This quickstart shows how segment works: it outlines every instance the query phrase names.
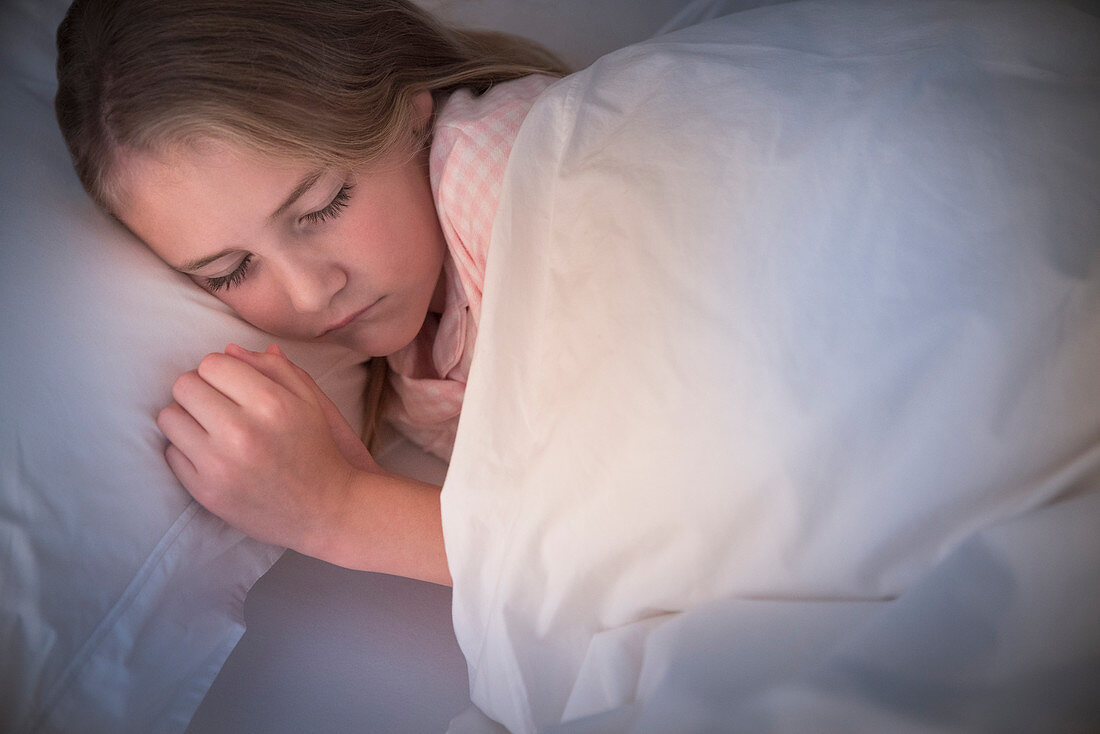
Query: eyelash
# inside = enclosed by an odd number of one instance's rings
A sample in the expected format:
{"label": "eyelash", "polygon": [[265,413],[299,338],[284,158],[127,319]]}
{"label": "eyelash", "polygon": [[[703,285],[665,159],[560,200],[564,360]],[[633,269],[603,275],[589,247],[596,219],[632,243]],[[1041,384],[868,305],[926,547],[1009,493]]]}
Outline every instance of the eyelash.
{"label": "eyelash", "polygon": [[253,254],[248,254],[241,262],[236,269],[229,274],[225,276],[204,279],[206,287],[210,292],[215,292],[223,288],[229,289],[234,287],[242,282],[246,275],[253,258]]}
{"label": "eyelash", "polygon": [[320,210],[303,215],[302,220],[311,224],[319,224],[324,222],[339,215],[340,211],[347,206],[350,196],[350,192],[352,188],[352,184],[346,183],[338,192],[332,201],[326,206]]}
{"label": "eyelash", "polygon": [[[303,215],[302,220],[312,224],[319,224],[338,216],[348,203],[352,184],[344,185],[337,193],[331,202],[320,210]],[[224,288],[229,289],[238,285],[245,279],[254,255],[249,254],[241,262],[235,270],[228,275],[205,279],[205,284],[208,290],[215,292]]]}

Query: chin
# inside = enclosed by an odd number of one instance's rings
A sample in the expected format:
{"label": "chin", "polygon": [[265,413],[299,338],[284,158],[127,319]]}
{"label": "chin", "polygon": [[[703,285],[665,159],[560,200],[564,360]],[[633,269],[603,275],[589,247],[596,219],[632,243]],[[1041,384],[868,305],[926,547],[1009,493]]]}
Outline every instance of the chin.
{"label": "chin", "polygon": [[415,338],[419,330],[409,335],[400,334],[390,335],[376,334],[364,335],[359,338],[354,338],[355,335],[348,335],[353,338],[340,339],[339,343],[366,358],[383,357],[396,353],[410,344]]}

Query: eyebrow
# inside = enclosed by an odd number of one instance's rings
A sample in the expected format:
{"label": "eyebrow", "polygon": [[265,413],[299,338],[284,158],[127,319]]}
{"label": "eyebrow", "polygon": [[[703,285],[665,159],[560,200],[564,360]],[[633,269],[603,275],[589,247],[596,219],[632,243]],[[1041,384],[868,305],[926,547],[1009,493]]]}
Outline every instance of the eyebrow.
{"label": "eyebrow", "polygon": [[[287,210],[317,182],[324,172],[323,169],[311,173],[304,177],[290,193],[284,202],[269,216],[269,220],[275,220]],[[175,268],[178,271],[188,273],[196,271],[222,258],[239,250],[239,248],[228,248],[214,254],[186,262]]]}
{"label": "eyebrow", "polygon": [[209,256],[186,262],[174,268],[178,271],[186,273],[191,273],[200,269],[236,251],[238,248],[230,248]]}
{"label": "eyebrow", "polygon": [[296,201],[312,187],[324,173],[323,169],[311,173],[304,177],[300,183],[295,187],[285,201],[270,215],[269,219],[273,220],[277,218],[293,205]]}

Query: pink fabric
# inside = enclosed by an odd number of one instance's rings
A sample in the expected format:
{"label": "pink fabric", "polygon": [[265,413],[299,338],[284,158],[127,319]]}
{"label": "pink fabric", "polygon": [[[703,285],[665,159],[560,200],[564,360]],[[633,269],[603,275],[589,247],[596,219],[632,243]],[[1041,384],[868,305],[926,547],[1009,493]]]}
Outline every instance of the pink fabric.
{"label": "pink fabric", "polygon": [[555,79],[543,76],[530,76],[495,86],[480,97],[462,89],[452,93],[437,114],[430,154],[430,181],[448,250],[444,266],[446,300],[443,315],[430,314],[422,330],[411,344],[388,358],[391,390],[384,416],[397,430],[438,457],[450,459],[481,314],[482,289],[489,242],[506,165],[515,137],[534,100]]}

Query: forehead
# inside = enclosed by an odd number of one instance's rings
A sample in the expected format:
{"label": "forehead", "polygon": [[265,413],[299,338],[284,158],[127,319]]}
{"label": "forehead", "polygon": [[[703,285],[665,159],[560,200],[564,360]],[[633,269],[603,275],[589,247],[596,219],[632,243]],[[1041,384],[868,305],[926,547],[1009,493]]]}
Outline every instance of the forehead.
{"label": "forehead", "polygon": [[155,153],[123,152],[117,160],[118,193],[115,214],[160,256],[172,265],[228,247],[243,246],[256,235],[256,228],[266,226],[268,217],[298,184],[315,169],[303,162],[264,155],[247,148],[219,141],[204,141]]}
{"label": "forehead", "polygon": [[248,183],[253,185],[236,189],[240,196],[254,190],[261,192],[278,188],[284,181],[298,179],[311,167],[304,162],[287,157],[282,158],[264,154],[247,147],[216,140],[203,140],[183,145],[174,146],[155,152],[121,151],[117,157],[116,166],[119,194],[118,209],[133,208],[131,202],[141,201],[147,203],[166,197],[169,193],[202,199],[211,198],[228,188],[237,188],[237,184]]}

